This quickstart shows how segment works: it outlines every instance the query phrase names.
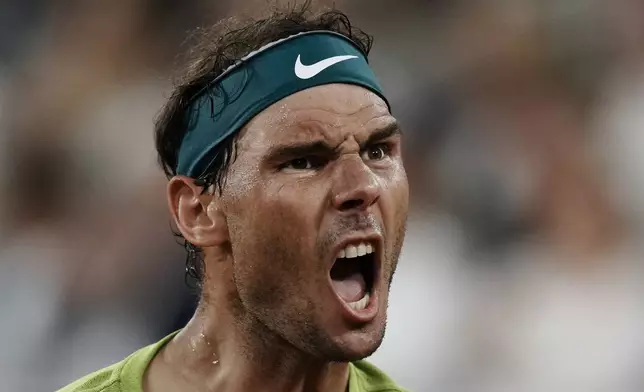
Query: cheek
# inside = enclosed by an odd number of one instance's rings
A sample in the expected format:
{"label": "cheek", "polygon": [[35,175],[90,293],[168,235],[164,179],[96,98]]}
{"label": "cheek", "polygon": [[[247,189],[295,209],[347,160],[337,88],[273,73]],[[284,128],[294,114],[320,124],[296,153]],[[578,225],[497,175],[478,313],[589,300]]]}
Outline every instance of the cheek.
{"label": "cheek", "polygon": [[[386,207],[386,214],[389,219],[388,225],[399,226],[401,221],[406,221],[409,203],[409,187],[408,180],[404,168],[401,163],[397,168],[397,169],[391,172],[390,175],[384,178],[383,193],[387,200]],[[395,229],[395,227],[391,227],[391,229]]]}
{"label": "cheek", "polygon": [[317,265],[311,258],[314,250],[316,234],[312,215],[314,210],[309,203],[310,197],[305,196],[305,191],[284,187],[268,187],[262,189],[256,188],[245,197],[239,200],[240,206],[230,217],[229,229],[234,258],[236,278],[240,294],[253,302],[264,306],[275,305],[277,301],[286,301],[300,282],[306,281],[305,276],[314,272]]}
{"label": "cheek", "polygon": [[386,200],[383,207],[384,218],[387,229],[388,254],[386,256],[391,262],[389,267],[393,269],[401,248],[405,233],[408,214],[409,202],[409,187],[407,178],[404,170],[401,165],[400,170],[395,171],[387,180],[383,196]]}
{"label": "cheek", "polygon": [[294,290],[293,284],[300,280],[296,261],[298,257],[298,244],[286,240],[290,235],[290,226],[274,223],[285,221],[284,215],[277,210],[264,210],[254,210],[259,212],[243,220],[244,224],[235,227],[235,234],[231,233],[231,240],[233,256],[235,284],[240,296],[247,307],[258,310],[262,308],[273,309],[288,301]]}
{"label": "cheek", "polygon": [[316,188],[302,182],[295,182],[286,184],[269,184],[265,192],[257,196],[257,200],[262,200],[255,205],[255,211],[262,212],[264,228],[274,233],[285,246],[289,247],[294,251],[301,252],[310,257],[309,253],[316,243],[317,239],[322,199]]}

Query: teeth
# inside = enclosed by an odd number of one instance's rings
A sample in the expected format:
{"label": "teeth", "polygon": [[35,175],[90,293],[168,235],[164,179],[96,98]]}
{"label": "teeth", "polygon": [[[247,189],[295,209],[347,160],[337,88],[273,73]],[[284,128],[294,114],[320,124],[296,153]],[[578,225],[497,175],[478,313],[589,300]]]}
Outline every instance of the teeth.
{"label": "teeth", "polygon": [[347,304],[353,309],[356,310],[364,310],[367,306],[369,304],[370,294],[366,293],[364,297],[360,300],[353,302]]}
{"label": "teeth", "polygon": [[357,248],[358,257],[359,256],[364,256],[366,253],[366,246],[364,243],[360,243]]}
{"label": "teeth", "polygon": [[346,256],[346,258],[354,258],[358,256],[357,249],[355,246],[351,245],[350,245],[345,248]]}
{"label": "teeth", "polygon": [[355,245],[349,245],[340,251],[337,258],[354,258],[359,256],[363,256],[374,252],[374,248],[372,244],[364,242],[360,242],[359,244]]}

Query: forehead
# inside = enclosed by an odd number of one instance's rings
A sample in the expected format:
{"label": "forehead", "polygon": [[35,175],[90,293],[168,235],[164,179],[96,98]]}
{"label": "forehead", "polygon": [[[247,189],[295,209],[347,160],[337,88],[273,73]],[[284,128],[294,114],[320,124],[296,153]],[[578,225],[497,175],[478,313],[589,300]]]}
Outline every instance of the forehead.
{"label": "forehead", "polygon": [[240,140],[240,145],[251,148],[269,147],[276,144],[300,142],[315,139],[335,140],[340,141],[352,135],[359,138],[368,136],[372,131],[394,121],[384,100],[374,93],[362,87],[345,84],[330,84],[314,87],[298,92],[275,103],[259,114],[248,123]]}

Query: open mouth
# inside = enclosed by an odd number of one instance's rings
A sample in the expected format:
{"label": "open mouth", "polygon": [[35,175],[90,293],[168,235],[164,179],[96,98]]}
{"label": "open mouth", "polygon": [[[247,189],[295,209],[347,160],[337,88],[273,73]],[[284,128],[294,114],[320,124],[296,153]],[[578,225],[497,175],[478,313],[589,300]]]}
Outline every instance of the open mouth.
{"label": "open mouth", "polygon": [[360,311],[366,309],[373,291],[376,271],[376,255],[375,248],[371,243],[365,242],[359,242],[361,243],[348,245],[340,251],[330,271],[330,275],[333,286],[339,297],[352,309],[356,311]]}

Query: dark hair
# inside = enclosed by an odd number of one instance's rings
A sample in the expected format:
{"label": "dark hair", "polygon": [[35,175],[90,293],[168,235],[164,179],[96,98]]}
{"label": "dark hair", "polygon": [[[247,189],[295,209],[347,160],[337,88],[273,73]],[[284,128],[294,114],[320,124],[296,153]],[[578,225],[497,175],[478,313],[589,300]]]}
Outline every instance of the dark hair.
{"label": "dark hair", "polygon": [[[269,43],[298,33],[317,30],[328,30],[344,35],[355,43],[365,54],[369,53],[372,43],[372,37],[352,26],[348,17],[340,11],[334,10],[317,13],[311,11],[310,0],[300,6],[284,10],[275,10],[269,16],[259,19],[253,19],[236,29],[238,22],[231,18],[208,29],[198,29],[194,35],[196,42],[190,54],[190,59],[184,73],[177,81],[170,97],[155,121],[155,142],[160,164],[168,178],[176,175],[178,151],[188,127],[188,107],[196,96],[227,68],[249,53]],[[213,191],[222,194],[228,168],[236,157],[237,132],[227,138],[212,151],[211,163],[196,180],[198,185],[203,186],[204,192],[214,186]],[[199,285],[203,277],[203,259],[200,249],[183,238],[180,233],[174,232],[182,241],[187,252],[186,269],[186,279],[193,278]]]}

